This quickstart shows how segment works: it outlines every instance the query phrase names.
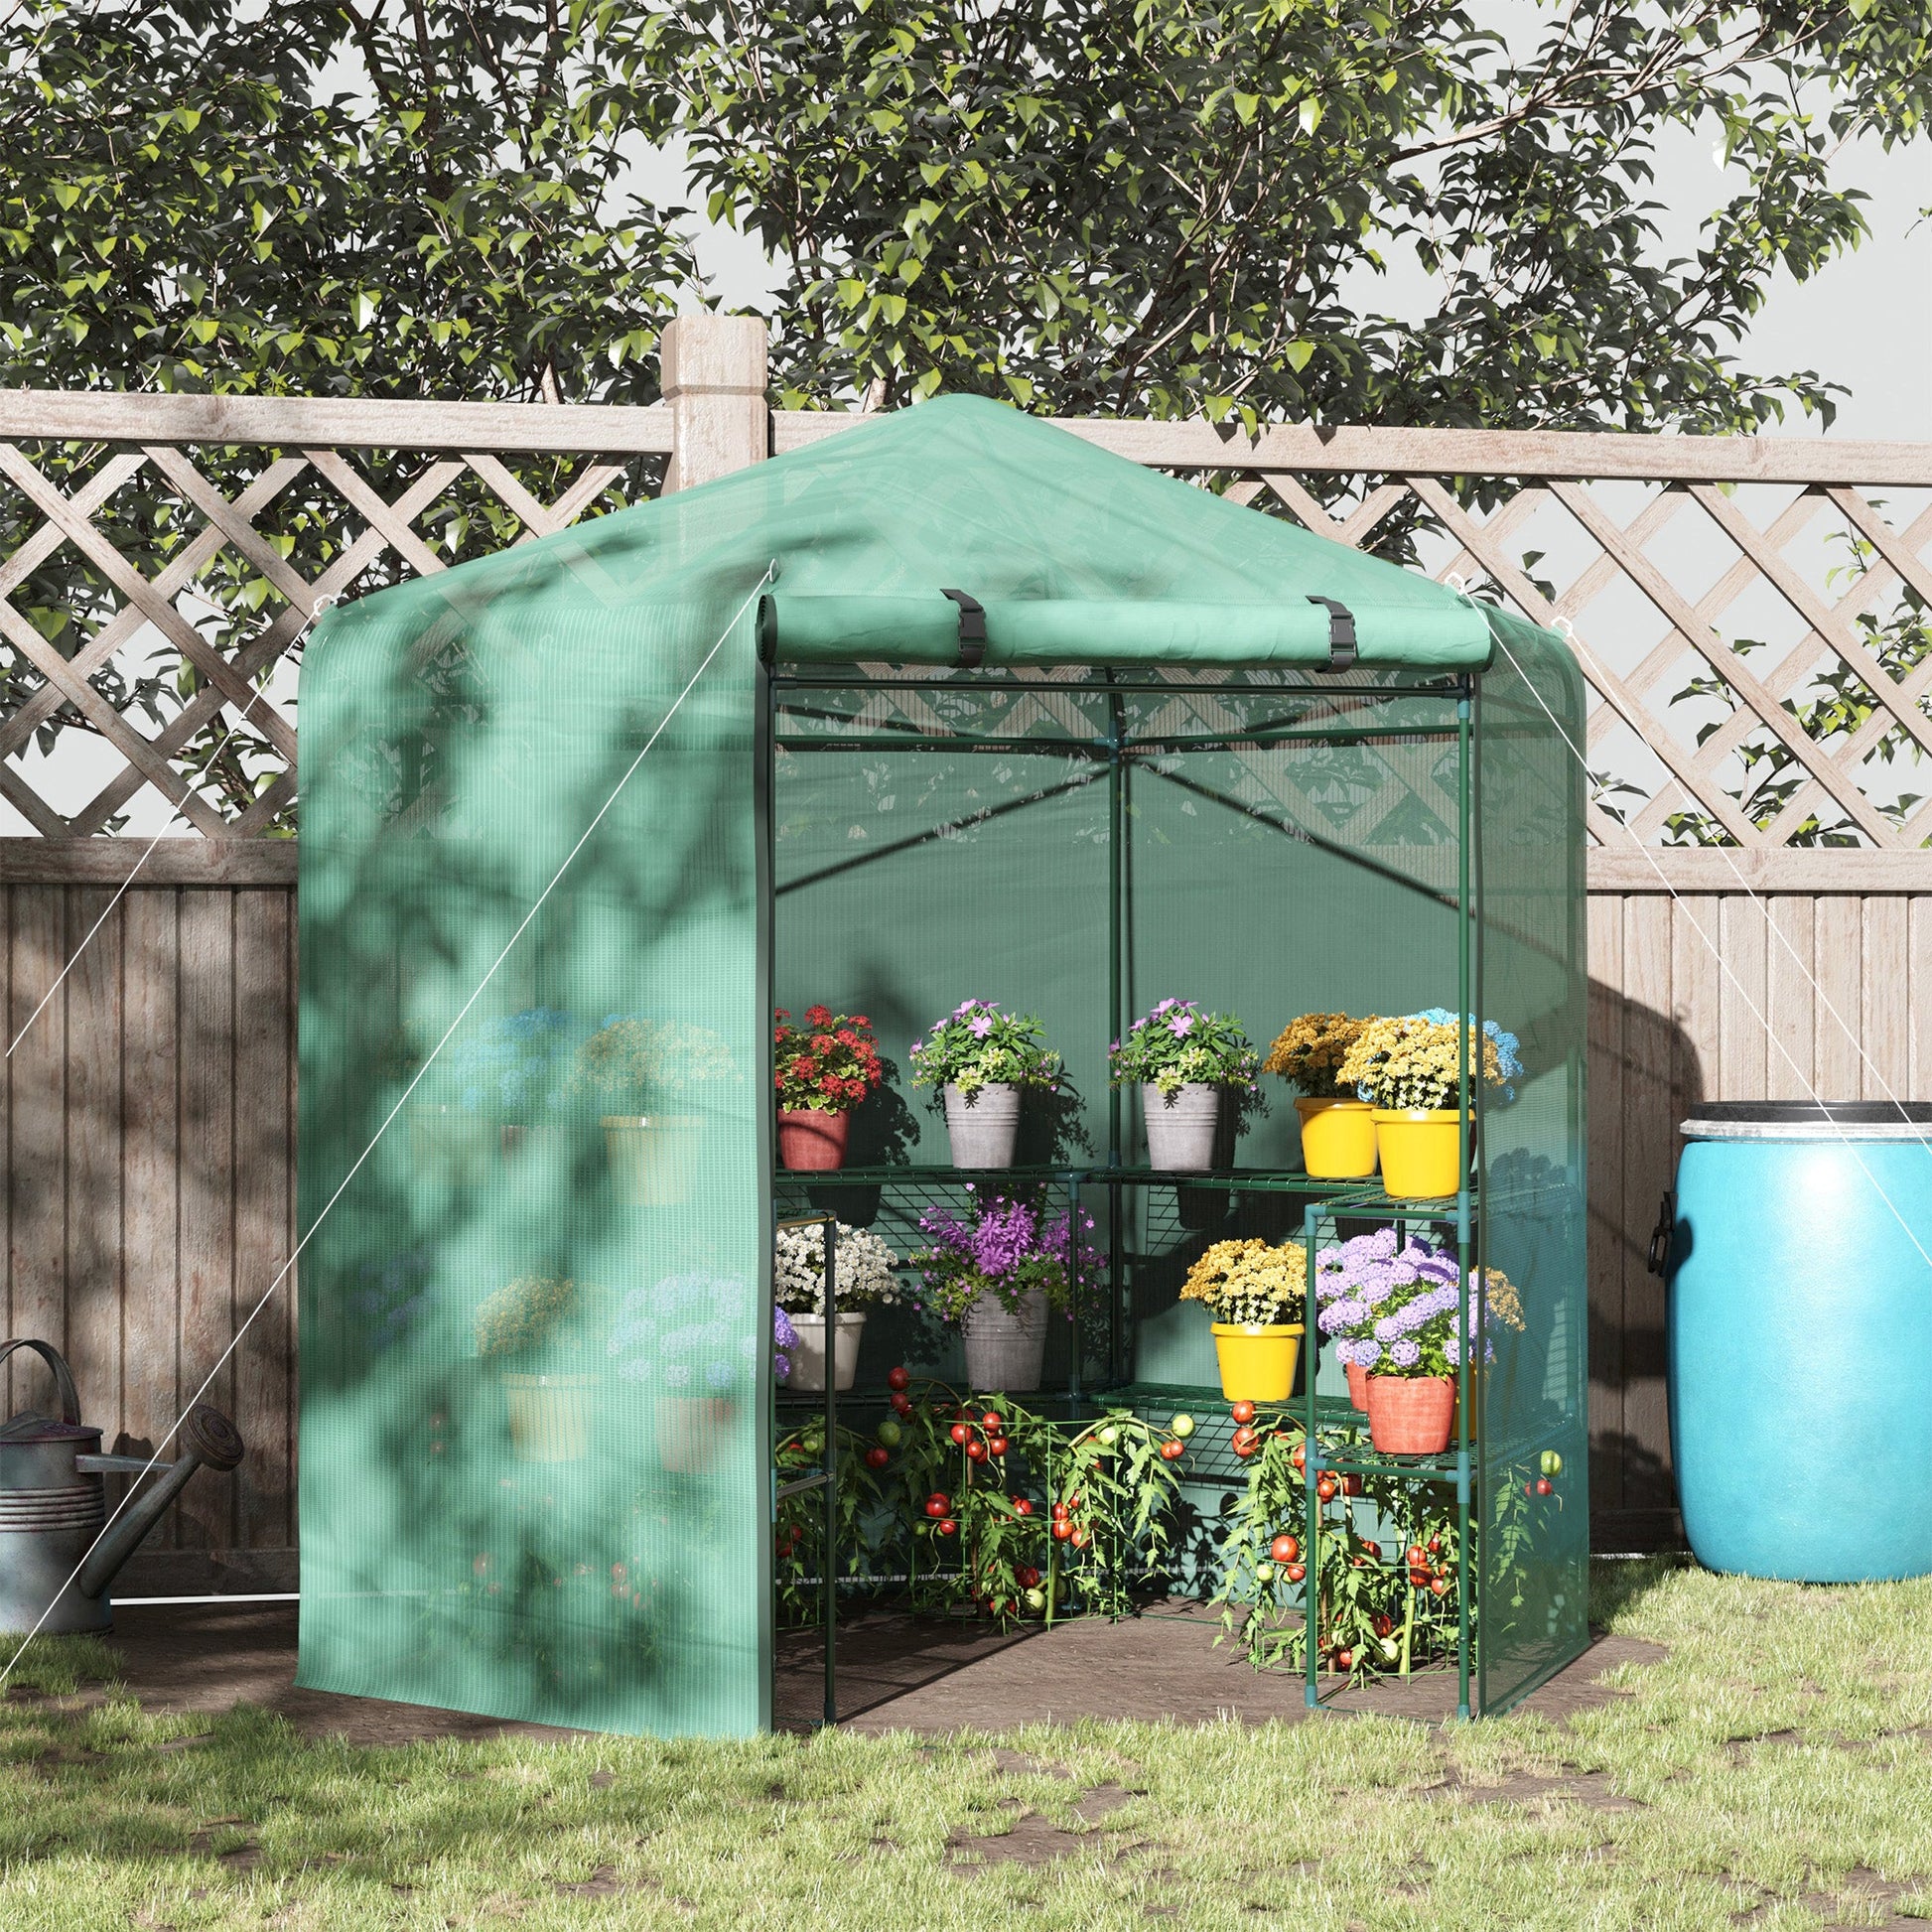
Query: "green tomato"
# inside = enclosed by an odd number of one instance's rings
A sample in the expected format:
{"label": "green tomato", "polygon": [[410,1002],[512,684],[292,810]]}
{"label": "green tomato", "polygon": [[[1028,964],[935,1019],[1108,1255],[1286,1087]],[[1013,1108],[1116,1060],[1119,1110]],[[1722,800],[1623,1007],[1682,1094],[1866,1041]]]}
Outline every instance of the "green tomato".
{"label": "green tomato", "polygon": [[1258,1561],[1255,1568],[1256,1583],[1265,1585],[1274,1579],[1275,1566],[1270,1560]]}
{"label": "green tomato", "polygon": [[887,1417],[877,1427],[876,1434],[878,1442],[888,1449],[897,1449],[903,1441],[903,1432],[897,1418]]}
{"label": "green tomato", "polygon": [[1119,1443],[1119,1433],[1116,1427],[1108,1426],[1098,1431],[1096,1440],[1105,1448],[1112,1449]]}
{"label": "green tomato", "polygon": [[1173,1436],[1181,1441],[1188,1440],[1195,1433],[1196,1427],[1195,1419],[1183,1412],[1174,1416],[1170,1423],[1170,1431]]}
{"label": "green tomato", "polygon": [[1047,1600],[1045,1591],[1037,1587],[1025,1591],[1024,1600],[1028,1609],[1036,1613],[1044,1610]]}
{"label": "green tomato", "polygon": [[1543,1451],[1541,1458],[1541,1473],[1546,1477],[1554,1477],[1560,1475],[1564,1466],[1562,1454],[1553,1449]]}

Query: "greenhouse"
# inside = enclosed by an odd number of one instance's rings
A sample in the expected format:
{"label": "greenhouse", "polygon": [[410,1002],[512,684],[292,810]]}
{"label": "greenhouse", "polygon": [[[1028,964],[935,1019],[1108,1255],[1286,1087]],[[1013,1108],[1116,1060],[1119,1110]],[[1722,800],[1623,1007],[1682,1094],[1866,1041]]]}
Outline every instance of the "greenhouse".
{"label": "greenhouse", "polygon": [[[1152,1591],[1214,1602],[1256,1663],[1303,1672],[1311,1700],[1368,1669],[1445,1671],[1467,1716],[1507,1708],[1586,1644],[1585,988],[1580,678],[1564,641],[1498,610],[983,401],[954,397],[875,420],[771,462],[332,612],[306,658],[301,897],[301,1680],[304,1686],[600,1729],[713,1735],[768,1728],[783,1627],[865,1603],[1027,1624],[1130,1611]],[[1380,1165],[1313,1158],[1327,1116],[1292,1070],[1297,1020],[1332,1022],[1376,1085],[1416,1041],[1439,1043],[1432,1096],[1379,1103]],[[1208,1318],[1217,1268],[1299,1296],[1300,1357],[1245,1408]],[[1003,1215],[1053,1275],[1052,1316],[1011,1343],[958,1307],[958,1255],[987,1251]],[[1413,1339],[1362,1339],[1426,1290],[1449,1337],[1442,1430],[1403,1449],[1356,1404],[1364,1379],[1415,1394]],[[985,1154],[997,1105],[948,1112],[935,1073],[947,1023],[1034,1054],[1007,1144]],[[1174,1096],[1132,1070],[1147,1041],[1226,1048],[1199,1154],[1174,1155]],[[832,1296],[865,1318],[848,1389],[799,1387],[830,1219]],[[858,1091],[777,1117],[794,1061],[822,1037]],[[1395,1165],[1404,1109],[1441,1127],[1427,1186]]]}

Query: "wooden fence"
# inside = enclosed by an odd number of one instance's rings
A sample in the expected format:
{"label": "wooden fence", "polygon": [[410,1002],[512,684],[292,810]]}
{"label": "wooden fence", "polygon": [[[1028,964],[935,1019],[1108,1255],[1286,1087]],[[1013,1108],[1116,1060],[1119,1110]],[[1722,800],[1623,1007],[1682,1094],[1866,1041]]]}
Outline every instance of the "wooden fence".
{"label": "wooden fence", "polygon": [[[11,657],[0,790],[30,835],[0,839],[9,1038],[23,1025],[147,842],[96,835],[150,790],[171,801],[189,834],[166,839],[6,1069],[8,1326],[57,1341],[75,1363],[87,1414],[127,1449],[170,1422],[289,1252],[294,1225],[294,844],[283,832],[295,779],[295,720],[267,682],[319,602],[553,529],[645,489],[683,487],[847,426],[838,415],[766,414],[762,332],[740,318],[678,322],[666,339],[665,405],[644,410],[4,392],[0,404],[0,656]],[[1292,516],[1332,540],[1409,556],[1569,629],[1596,694],[1587,754],[1603,779],[1590,811],[1592,1511],[1601,1547],[1658,1541],[1672,1530],[1661,1289],[1642,1261],[1686,1103],[1701,1096],[1932,1095],[1932,826],[1899,778],[1932,741],[1932,668],[1915,602],[1932,597],[1931,447],[1816,442],[1293,427],[1248,440],[1200,423],[1078,421],[1064,426],[1128,456]],[[293,1587],[293,1298],[258,1318],[216,1388],[252,1447],[234,1479],[201,1479],[129,1581],[150,1587]],[[36,731],[65,706],[85,719],[118,766],[60,801],[30,757]],[[191,694],[154,726],[115,667],[158,647],[194,668]],[[79,634],[49,635],[45,587],[78,560],[90,587]],[[249,790],[210,781],[207,748],[245,707]],[[140,542],[115,518],[143,490]]]}

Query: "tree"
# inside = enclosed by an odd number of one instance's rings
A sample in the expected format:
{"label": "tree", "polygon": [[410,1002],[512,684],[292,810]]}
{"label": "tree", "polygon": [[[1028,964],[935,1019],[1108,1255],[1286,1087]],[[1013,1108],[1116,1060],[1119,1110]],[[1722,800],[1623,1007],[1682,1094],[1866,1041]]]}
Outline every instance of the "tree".
{"label": "tree", "polygon": [[[243,7],[228,0],[24,1],[0,25],[0,113],[11,177],[0,214],[0,383],[19,385],[387,395],[655,400],[657,332],[695,272],[675,217],[621,191],[628,147],[663,124],[659,87],[631,88],[599,58],[596,9],[584,4],[422,5],[406,0]],[[63,547],[14,594],[30,622],[68,656],[113,613],[115,598],[98,573]],[[150,470],[101,512],[121,553],[152,575],[192,536],[200,517]],[[202,627],[228,655],[267,629],[282,600],[245,561],[226,551],[196,586],[212,611]],[[238,812],[281,770],[252,729],[227,734],[217,717],[179,757]],[[200,673],[166,650],[147,665],[112,659],[92,675],[103,696],[163,724],[200,689]],[[278,500],[276,535],[311,578],[341,552],[343,504],[312,477]],[[514,519],[473,485],[437,505],[430,537],[453,558],[505,541]],[[17,649],[7,652],[0,706],[10,717],[42,683]],[[37,453],[49,477],[70,486],[102,454],[73,446]],[[268,460],[260,451],[212,459],[215,480],[234,492]],[[556,494],[573,466],[551,460],[519,467],[539,495]],[[11,494],[0,509],[0,545],[11,551],[35,519]],[[86,720],[65,705],[38,725],[43,748]],[[369,469],[390,495],[409,479],[397,458],[376,453]]]}
{"label": "tree", "polygon": [[[1715,0],[1547,0],[1505,38],[1452,0],[687,0],[647,29],[684,100],[695,171],[714,215],[749,226],[789,272],[776,306],[778,370],[795,402],[863,392],[886,405],[943,388],[978,388],[1053,411],[1425,423],[1749,429],[1793,406],[1831,413],[1830,388],[1809,371],[1767,376],[1740,369],[1728,356],[1781,263],[1801,279],[1864,232],[1855,196],[1831,185],[1832,150],[1857,131],[1893,142],[1920,130],[1932,79],[1925,11],[1902,0],[1745,6]],[[1658,135],[1675,126],[1721,141],[1742,178],[1690,258],[1662,258],[1650,193]],[[1408,253],[1432,279],[1435,300],[1408,320],[1376,313],[1366,298],[1375,273]]]}

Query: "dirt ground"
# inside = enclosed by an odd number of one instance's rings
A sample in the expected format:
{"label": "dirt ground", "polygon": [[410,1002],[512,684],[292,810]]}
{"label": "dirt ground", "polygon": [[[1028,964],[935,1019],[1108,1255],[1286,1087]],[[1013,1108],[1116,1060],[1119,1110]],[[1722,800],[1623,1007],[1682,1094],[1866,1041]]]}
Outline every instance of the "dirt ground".
{"label": "dirt ground", "polygon": [[[840,1721],[862,1731],[908,1730],[934,1734],[1093,1717],[1204,1723],[1305,1719],[1303,1680],[1254,1672],[1239,1655],[1212,1645],[1215,1623],[1191,1606],[1177,1605],[1119,1623],[1077,1618],[1051,1629],[1001,1634],[979,1624],[871,1613],[840,1626],[838,1646]],[[120,1608],[111,1640],[123,1655],[126,1686],[149,1709],[216,1714],[244,1702],[279,1713],[304,1733],[376,1746],[428,1738],[562,1734],[546,1726],[294,1688],[298,1622],[294,1603],[204,1603]],[[1604,1638],[1531,1697],[1526,1706],[1557,1720],[1617,1695],[1596,1681],[1618,1664],[1656,1661],[1662,1648],[1629,1638]],[[1432,1671],[1337,1693],[1331,1707],[1434,1722],[1454,1715],[1454,1673]],[[801,1729],[819,1716],[823,1697],[822,1651],[815,1633],[790,1633],[779,1639],[774,1710],[780,1726]]]}

